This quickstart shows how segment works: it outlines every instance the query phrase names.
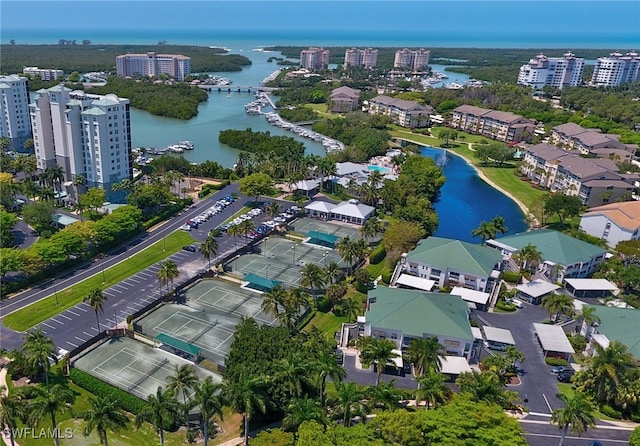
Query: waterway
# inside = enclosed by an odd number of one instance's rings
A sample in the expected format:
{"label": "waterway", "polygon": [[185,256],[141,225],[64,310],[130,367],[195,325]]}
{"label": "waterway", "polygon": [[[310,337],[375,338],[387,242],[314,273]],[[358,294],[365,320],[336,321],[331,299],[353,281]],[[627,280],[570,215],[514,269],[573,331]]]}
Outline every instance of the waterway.
{"label": "waterway", "polygon": [[480,237],[473,237],[470,233],[484,221],[489,221],[498,216],[504,216],[508,230],[507,235],[525,231],[527,227],[525,216],[522,211],[513,200],[492,187],[480,178],[475,170],[462,158],[443,149],[426,146],[422,148],[421,155],[433,158],[442,168],[447,180],[441,190],[440,199],[434,205],[439,217],[439,223],[438,228],[434,235],[441,237],[456,239],[476,243],[481,241]]}

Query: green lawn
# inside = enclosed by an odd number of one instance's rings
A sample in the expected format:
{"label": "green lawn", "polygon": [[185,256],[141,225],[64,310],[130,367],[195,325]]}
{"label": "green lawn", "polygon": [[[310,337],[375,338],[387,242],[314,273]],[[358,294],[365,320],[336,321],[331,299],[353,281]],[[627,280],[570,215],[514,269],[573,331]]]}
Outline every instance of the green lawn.
{"label": "green lawn", "polygon": [[339,331],[343,322],[347,322],[347,318],[342,316],[337,316],[331,312],[327,313],[323,313],[318,311],[307,325],[305,326],[304,331],[308,332],[311,328],[316,327],[324,334],[327,339],[333,340],[335,332]]}
{"label": "green lawn", "polygon": [[[575,389],[572,384],[568,383],[558,383],[558,393],[562,394],[568,397],[570,397],[575,393]],[[596,417],[601,420],[610,421],[615,421],[615,419],[605,415],[595,409],[594,413]]]}
{"label": "green lawn", "polygon": [[7,327],[17,331],[24,331],[45,320],[81,302],[95,288],[105,289],[168,257],[181,249],[182,246],[192,243],[194,239],[186,232],[178,231],[167,236],[165,240],[160,240],[139,253],[105,270],[105,282],[103,282],[103,276],[101,272],[75,285],[57,292],[57,296],[51,295],[33,304],[19,310],[3,318],[3,322]]}
{"label": "green lawn", "polygon": [[380,276],[383,272],[391,270],[390,269],[390,268],[386,266],[386,263],[384,259],[377,264],[367,264],[366,268],[372,278],[374,279]]}
{"label": "green lawn", "polygon": [[308,103],[303,105],[305,106],[303,107],[307,107],[314,110],[315,111],[323,118],[331,119],[335,119],[344,116],[338,113],[331,113],[327,112],[327,104],[321,103],[323,104],[316,104]]}

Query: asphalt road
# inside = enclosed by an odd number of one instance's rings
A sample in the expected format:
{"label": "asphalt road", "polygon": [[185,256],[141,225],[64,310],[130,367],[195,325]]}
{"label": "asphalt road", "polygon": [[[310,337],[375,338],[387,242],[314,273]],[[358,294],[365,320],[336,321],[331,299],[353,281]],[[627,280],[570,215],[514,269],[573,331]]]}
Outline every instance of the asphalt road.
{"label": "asphalt road", "polygon": [[[603,446],[619,446],[628,444],[632,428],[627,428],[619,427],[607,422],[596,422],[596,429],[590,429],[581,437],[576,436],[569,433],[565,439],[564,446],[589,446],[591,442],[596,440],[601,442]],[[520,424],[525,431],[525,436],[527,443],[531,446],[539,446],[558,445],[561,437],[561,432],[557,425],[550,424],[550,417],[532,416],[530,415],[520,420]]]}
{"label": "asphalt road", "polygon": [[[237,184],[232,184],[165,223],[153,231],[110,253],[102,259],[98,259],[41,286],[28,290],[0,303],[0,315],[4,316],[19,309],[97,274],[101,274],[111,266],[141,251],[176,230],[188,220],[198,215],[213,205],[217,200],[234,192],[238,194],[238,200],[204,223],[196,230],[191,231],[191,235],[198,241],[203,242],[211,229],[218,226],[251,200],[239,194]],[[113,286],[102,291],[108,298],[104,305],[104,310],[100,317],[101,323],[111,328],[117,322],[121,322],[126,316],[160,298],[163,292],[156,275],[160,264],[156,264]],[[69,350],[85,341],[97,333],[97,324],[95,314],[86,304],[81,303],[40,324],[43,329],[54,341],[58,347]],[[207,267],[207,261],[198,253],[181,251],[169,257],[177,264],[181,274],[174,284],[178,285]],[[19,348],[23,340],[23,335],[0,324],[0,348],[12,349]],[[224,256],[237,247],[240,248],[249,241],[240,236],[235,240],[225,235],[219,239],[218,257]],[[267,218],[262,214],[261,219]]]}

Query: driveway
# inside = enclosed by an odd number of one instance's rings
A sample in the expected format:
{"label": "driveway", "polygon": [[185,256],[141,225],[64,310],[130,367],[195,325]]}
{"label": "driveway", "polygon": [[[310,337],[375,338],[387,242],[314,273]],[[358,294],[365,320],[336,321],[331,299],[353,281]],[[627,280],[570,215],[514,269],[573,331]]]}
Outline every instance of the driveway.
{"label": "driveway", "polygon": [[13,227],[12,232],[14,236],[15,242],[15,246],[20,249],[26,249],[35,243],[38,238],[37,232],[30,227],[23,219],[19,219],[15,226]]}

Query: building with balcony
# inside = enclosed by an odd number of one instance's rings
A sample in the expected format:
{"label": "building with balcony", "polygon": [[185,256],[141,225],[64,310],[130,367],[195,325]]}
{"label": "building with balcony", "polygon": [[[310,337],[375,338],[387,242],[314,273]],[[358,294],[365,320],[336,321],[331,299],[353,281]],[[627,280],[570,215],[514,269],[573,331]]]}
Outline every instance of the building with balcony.
{"label": "building with balcony", "polygon": [[580,229],[593,236],[604,239],[609,247],[614,248],[620,241],[635,240],[640,240],[640,201],[629,201],[627,202],[616,202],[591,208],[586,213],[581,216]]}
{"label": "building with balcony", "polygon": [[345,50],[344,68],[359,67],[370,69],[376,68],[377,62],[378,50],[373,48],[359,49],[355,47]]}
{"label": "building with balcony", "polygon": [[568,52],[561,57],[547,57],[542,54],[540,54],[530,60],[529,63],[520,67],[519,75],[517,81],[518,84],[530,86],[536,89],[541,89],[546,86],[562,89],[565,87],[582,85],[582,74],[584,66],[584,59],[575,57],[573,53]]}
{"label": "building with balcony", "polygon": [[300,56],[300,67],[307,70],[316,71],[324,69],[328,67],[330,51],[323,48],[311,47],[301,51]]}
{"label": "building with balcony", "polygon": [[425,71],[429,64],[430,51],[423,48],[416,50],[412,50],[405,48],[396,51],[394,59],[394,68],[404,68],[413,71]]}
{"label": "building with balcony", "polygon": [[329,100],[329,107],[332,112],[343,113],[357,110],[359,106],[360,90],[354,89],[347,86],[342,86],[332,90]]}
{"label": "building with balcony", "polygon": [[369,114],[375,114],[389,116],[394,124],[407,128],[418,128],[430,126],[430,115],[434,113],[434,109],[430,106],[423,106],[414,101],[398,99],[383,95],[379,95],[369,100],[366,104]]}
{"label": "building with balcony", "polygon": [[625,55],[615,52],[606,57],[598,58],[594,70],[591,82],[592,86],[605,87],[617,86],[624,83],[630,83],[640,81],[640,55],[635,52],[630,52]]}
{"label": "building with balcony", "polygon": [[28,106],[28,96],[27,79],[15,74],[7,76],[0,76],[0,136],[7,138],[10,142],[9,149],[18,151],[22,150],[26,141],[31,135],[31,131]]}
{"label": "building with balcony", "polygon": [[145,54],[129,54],[117,56],[116,61],[116,68],[117,76],[126,77],[144,76],[155,77],[165,74],[176,80],[181,81],[191,73],[191,58],[183,55],[163,54],[157,54],[154,52],[149,52]]}
{"label": "building with balcony", "polygon": [[522,140],[526,134],[532,134],[535,130],[536,126],[535,122],[518,115],[508,112],[497,111],[468,105],[462,105],[453,110],[450,126],[456,129],[470,133],[482,135],[486,137],[507,143],[518,142]]}
{"label": "building with balcony", "polygon": [[583,156],[617,158],[618,161],[625,161],[630,162],[639,146],[633,144],[626,144],[619,141],[620,135],[612,134],[604,134],[598,129],[593,129],[585,128],[573,123],[567,123],[554,127],[552,130],[550,141],[557,146],[571,150],[578,150]]}
{"label": "building with balcony", "polygon": [[38,76],[44,81],[53,81],[63,77],[64,73],[63,70],[55,69],[46,69],[35,67],[25,67],[23,70],[23,74],[30,76]]}

